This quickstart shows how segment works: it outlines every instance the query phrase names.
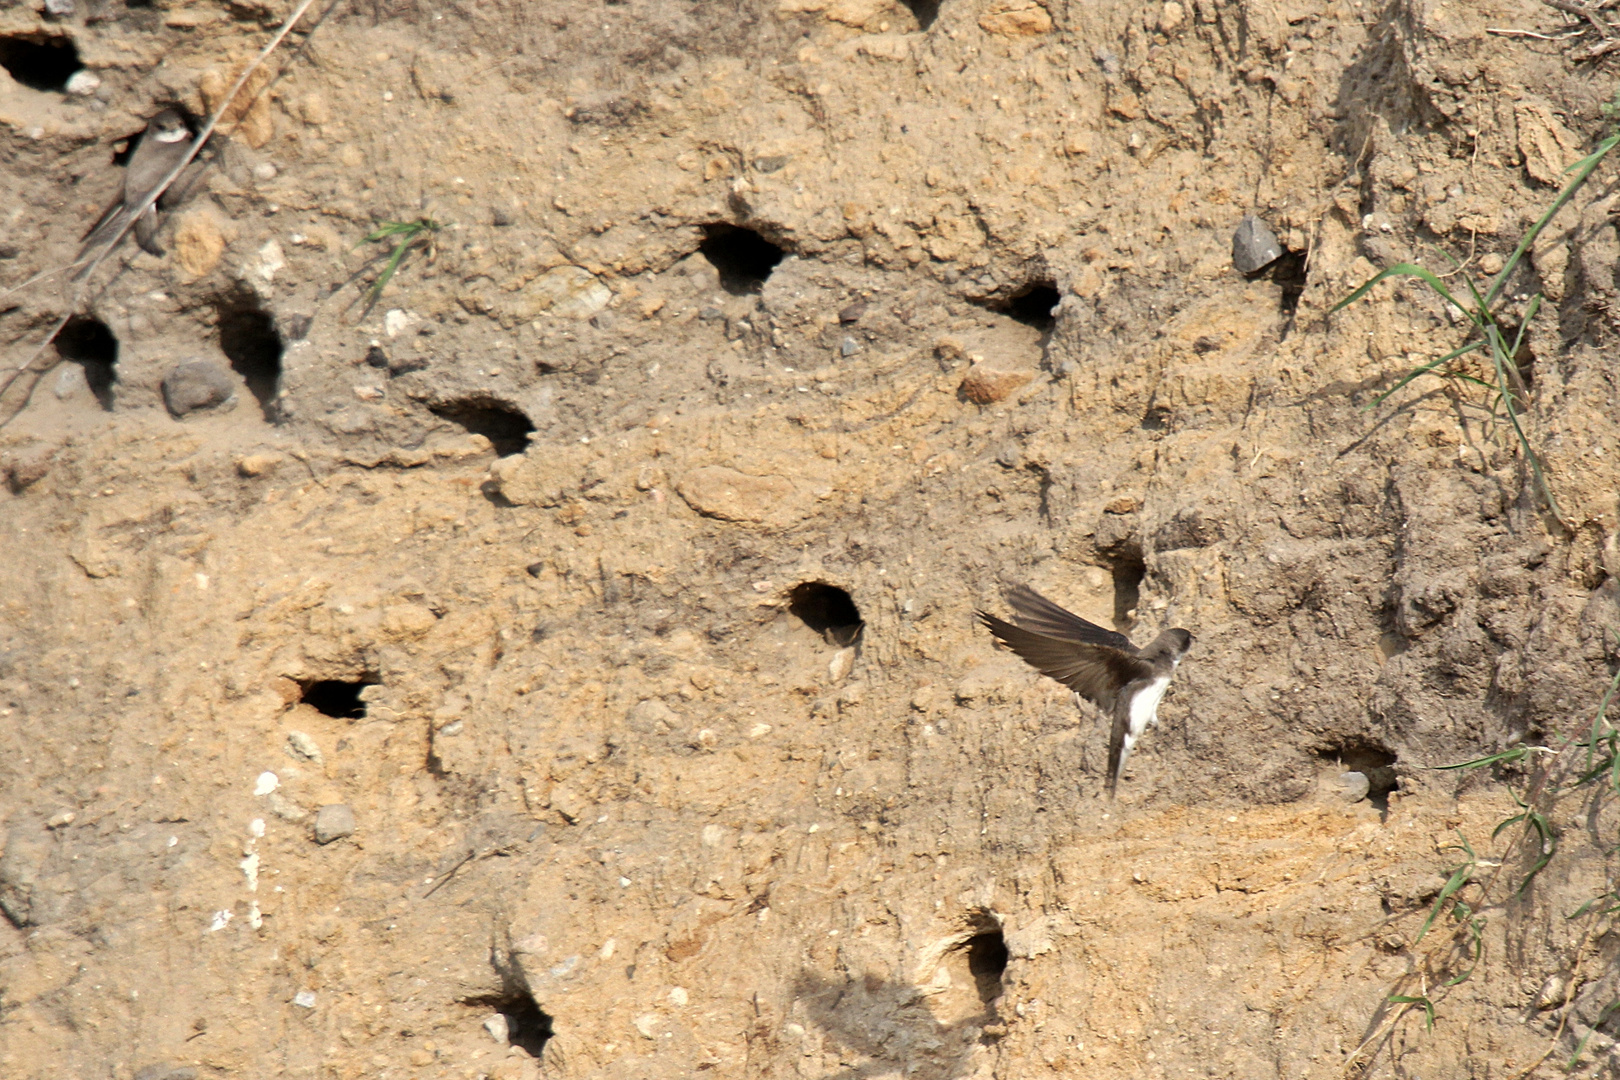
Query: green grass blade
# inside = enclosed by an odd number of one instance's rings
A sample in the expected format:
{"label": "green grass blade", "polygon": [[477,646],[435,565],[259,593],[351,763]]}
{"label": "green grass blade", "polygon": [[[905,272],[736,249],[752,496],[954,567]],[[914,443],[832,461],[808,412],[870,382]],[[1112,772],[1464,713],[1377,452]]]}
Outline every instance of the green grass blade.
{"label": "green grass blade", "polygon": [[1521,239],[1514,251],[1488,287],[1484,300],[1487,307],[1495,302],[1519,263],[1541,232],[1570,200],[1607,155],[1616,145],[1620,145],[1620,131],[1602,141],[1592,154],[1571,166],[1576,175],[1560,192],[1556,199]]}
{"label": "green grass blade", "polygon": [[1435,1018],[1435,1010],[1432,1001],[1426,996],[1391,995],[1387,1000],[1391,1003],[1404,1004],[1418,1004],[1423,1007],[1426,1018],[1426,1030],[1432,1031]]}
{"label": "green grass blade", "polygon": [[1588,1042],[1601,1026],[1620,1006],[1620,999],[1616,999],[1605,1006],[1601,1011],[1591,1030],[1581,1040],[1566,1067],[1566,1071],[1573,1071],[1576,1067],[1582,1056]]}
{"label": "green grass blade", "polygon": [[1516,761],[1526,756],[1535,748],[1527,746],[1518,746],[1483,757],[1460,763],[1432,767],[1437,770],[1452,770],[1476,768],[1506,762]]}
{"label": "green grass blade", "polygon": [[1416,277],[1424,281],[1447,302],[1468,314],[1471,320],[1480,325],[1478,319],[1453,298],[1441,280],[1426,269],[1411,263],[1401,263],[1384,269],[1330,309],[1329,314],[1335,313],[1359,299],[1380,282],[1392,276]]}
{"label": "green grass blade", "polygon": [[1446,982],[1443,986],[1450,987],[1459,985],[1469,979],[1482,961],[1485,950],[1482,929],[1482,920],[1475,918],[1469,918],[1467,925],[1473,950],[1473,963],[1467,971]]}
{"label": "green grass blade", "polygon": [[1414,945],[1420,942],[1435,922],[1447,900],[1470,881],[1475,862],[1471,857],[1470,861],[1456,868],[1440,892],[1428,917],[1423,924],[1418,935],[1414,940]]}
{"label": "green grass blade", "polygon": [[1592,768],[1595,746],[1601,736],[1601,730],[1606,722],[1608,708],[1617,691],[1620,690],[1620,669],[1618,669],[1601,700],[1594,719],[1588,744],[1588,769]]}
{"label": "green grass blade", "polygon": [[1587,747],[1588,751],[1587,759],[1588,769],[1592,767],[1596,744],[1601,737],[1601,729],[1605,725],[1607,711],[1610,704],[1620,686],[1620,669],[1617,670],[1600,702],[1598,709],[1595,715]]}
{"label": "green grass blade", "polygon": [[1496,839],[1503,831],[1526,820],[1526,814],[1520,813],[1500,822],[1492,832],[1492,840]]}
{"label": "green grass blade", "polygon": [[1492,322],[1486,329],[1490,354],[1497,378],[1499,391],[1504,395],[1508,419],[1531,467],[1534,479],[1554,516],[1562,523],[1562,514],[1548,484],[1540,458],[1534,451],[1518,419],[1518,411],[1514,406],[1515,398],[1508,383],[1500,331]]}

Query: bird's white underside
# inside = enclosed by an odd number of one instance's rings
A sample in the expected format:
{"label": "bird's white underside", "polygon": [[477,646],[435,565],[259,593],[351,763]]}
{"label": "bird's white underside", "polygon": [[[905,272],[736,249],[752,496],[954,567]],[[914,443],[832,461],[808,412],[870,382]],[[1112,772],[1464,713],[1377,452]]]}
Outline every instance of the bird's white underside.
{"label": "bird's white underside", "polygon": [[1119,767],[1122,771],[1135,743],[1150,725],[1157,721],[1156,710],[1167,690],[1170,680],[1169,675],[1153,680],[1131,700],[1128,728],[1123,740]]}
{"label": "bird's white underside", "polygon": [[184,128],[161,131],[156,133],[154,137],[157,142],[166,143],[175,143],[183,140],[189,138],[189,132]]}

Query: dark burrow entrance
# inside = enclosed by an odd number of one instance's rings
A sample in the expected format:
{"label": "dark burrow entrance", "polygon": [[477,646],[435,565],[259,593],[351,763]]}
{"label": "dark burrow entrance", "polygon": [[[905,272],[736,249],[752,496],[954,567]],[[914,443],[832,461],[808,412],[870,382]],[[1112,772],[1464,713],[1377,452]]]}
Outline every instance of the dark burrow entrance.
{"label": "dark burrow entrance", "polygon": [[1032,327],[1047,335],[1054,329],[1056,321],[1054,311],[1062,298],[1060,294],[1051,281],[1038,281],[1029,284],[1012,296],[1001,309],[1010,317],[1016,321]]}
{"label": "dark burrow entrance", "polygon": [[969,970],[974,979],[979,999],[988,1009],[1002,994],[1002,981],[1009,958],[1009,954],[1002,931],[997,928],[976,935],[966,943]]}
{"label": "dark burrow entrance", "polygon": [[725,223],[715,223],[702,226],[705,236],[698,250],[719,273],[722,289],[735,295],[760,293],[765,281],[785,255],[784,249],[766,239],[754,230]]}
{"label": "dark burrow entrance", "polygon": [[311,680],[300,683],[303,689],[301,700],[323,714],[334,718],[359,719],[367,716],[367,706],[361,695],[367,686],[376,685],[381,681],[373,676],[363,676],[353,680]]}
{"label": "dark burrow entrance", "polygon": [[1141,584],[1145,576],[1145,564],[1138,549],[1128,548],[1114,558],[1110,567],[1113,585],[1113,619],[1116,629],[1126,632],[1135,621],[1140,598]]}
{"label": "dark burrow entrance", "polygon": [[546,1043],[553,1035],[553,1018],[538,1006],[532,995],[521,989],[508,991],[498,996],[488,996],[466,999],[464,1004],[492,1008],[507,1022],[507,1043],[521,1048],[538,1060]]}
{"label": "dark burrow entrance", "polygon": [[504,457],[520,454],[527,448],[535,426],[525,413],[511,405],[491,398],[468,398],[429,408],[434,414],[457,424],[471,433],[482,435],[489,439],[498,456]]}
{"label": "dark burrow entrance", "polygon": [[221,348],[235,371],[242,376],[247,387],[258,402],[265,419],[273,422],[277,420],[275,401],[279,387],[284,346],[273,319],[250,293],[235,292],[216,303]]}
{"label": "dark burrow entrance", "polygon": [[76,315],[69,319],[53,340],[58,354],[65,359],[82,365],[89,388],[103,409],[111,411],[114,405],[114,388],[119,345],[111,331],[103,322],[90,316]]}
{"label": "dark burrow entrance", "polygon": [[823,582],[805,582],[794,586],[789,595],[789,612],[801,620],[812,630],[820,634],[831,644],[842,647],[854,644],[859,637],[864,624],[858,609],[849,593],[843,589]]}
{"label": "dark burrow entrance", "polygon": [[34,34],[20,34],[0,37],[0,65],[19,83],[34,90],[64,92],[69,78],[83,67],[75,44],[69,37]]}
{"label": "dark burrow entrance", "polygon": [[1399,789],[1399,780],[1395,770],[1399,756],[1382,743],[1362,736],[1352,736],[1318,750],[1316,756],[1347,771],[1359,772],[1368,779],[1367,801],[1383,814],[1387,813],[1390,792]]}
{"label": "dark burrow entrance", "polygon": [[942,0],[901,0],[902,4],[911,11],[918,24],[920,30],[925,31],[929,29],[937,19]]}

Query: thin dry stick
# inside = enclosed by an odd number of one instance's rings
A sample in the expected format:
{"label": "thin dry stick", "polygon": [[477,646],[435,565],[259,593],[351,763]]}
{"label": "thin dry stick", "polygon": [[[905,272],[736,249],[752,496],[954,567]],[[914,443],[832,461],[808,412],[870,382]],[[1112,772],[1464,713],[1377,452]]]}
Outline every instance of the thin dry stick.
{"label": "thin dry stick", "polygon": [[[123,224],[88,266],[70,304],[35,351],[0,384],[0,395],[4,395],[22,375],[35,370],[34,365],[74,314],[84,296],[89,278],[142,216],[192,162],[251,75],[273,52],[312,5],[315,0],[300,0],[299,4],[259,54],[242,71],[221,103],[193,140],[188,151],[129,214]],[[16,406],[13,416],[26,404],[26,398]],[[53,364],[36,372],[41,375]],[[7,415],[0,424],[13,418]]]}

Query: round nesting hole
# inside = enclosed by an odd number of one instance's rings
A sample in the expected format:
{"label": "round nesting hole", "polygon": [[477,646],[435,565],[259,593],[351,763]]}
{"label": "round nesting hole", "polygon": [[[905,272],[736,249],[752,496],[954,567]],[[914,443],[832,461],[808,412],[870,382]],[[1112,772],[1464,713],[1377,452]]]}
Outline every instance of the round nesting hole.
{"label": "round nesting hole", "polygon": [[824,582],[806,582],[795,585],[789,594],[788,610],[812,630],[821,635],[831,644],[842,647],[854,644],[861,634],[864,624],[858,609],[849,593],[843,589]]}
{"label": "round nesting hole", "polygon": [[91,391],[104,410],[111,411],[114,405],[114,387],[119,346],[116,338],[106,324],[90,316],[76,315],[69,319],[53,340],[58,354],[65,359],[81,365]]}
{"label": "round nesting hole", "polygon": [[734,295],[759,294],[765,281],[785,255],[784,249],[766,239],[755,230],[724,223],[703,225],[704,239],[697,249],[718,271],[722,288]]}
{"label": "round nesting hole", "polygon": [[968,967],[973,977],[980,1001],[988,1008],[1002,993],[1002,979],[1009,960],[1009,954],[1002,931],[998,927],[976,935],[966,943]]}
{"label": "round nesting hole", "polygon": [[531,994],[521,989],[514,989],[498,995],[465,999],[464,1003],[471,1006],[481,1006],[493,1009],[496,1015],[485,1022],[485,1028],[495,1035],[504,1023],[505,1039],[508,1045],[519,1047],[536,1059],[540,1057],[546,1043],[554,1033],[553,1017],[541,1009]]}
{"label": "round nesting hole", "polygon": [[64,92],[71,77],[83,67],[75,43],[67,36],[34,34],[0,35],[0,65],[20,84],[39,91]]}
{"label": "round nesting hole", "polygon": [[244,290],[231,293],[216,302],[220,347],[257,401],[266,420],[273,422],[277,419],[275,400],[279,390],[284,344],[273,318],[253,295]]}
{"label": "round nesting hole", "polygon": [[312,680],[301,683],[303,690],[301,700],[326,716],[345,719],[359,719],[367,716],[367,705],[362,694],[366,687],[378,684],[379,680],[369,675],[352,680]]}
{"label": "round nesting hole", "polygon": [[498,456],[505,457],[520,454],[527,448],[535,426],[526,414],[516,407],[494,399],[481,397],[458,400],[429,408],[434,414],[459,425],[470,433],[482,435],[489,439]]}
{"label": "round nesting hole", "polygon": [[1055,328],[1054,311],[1062,297],[1052,282],[1033,282],[1011,297],[1004,309],[1007,315],[1016,321],[1032,327],[1047,334]]}
{"label": "round nesting hole", "polygon": [[1399,789],[1399,779],[1395,769],[1399,757],[1382,743],[1363,737],[1351,737],[1317,750],[1319,759],[1333,763],[1347,772],[1361,773],[1367,780],[1367,801],[1382,814],[1387,813],[1390,793]]}

